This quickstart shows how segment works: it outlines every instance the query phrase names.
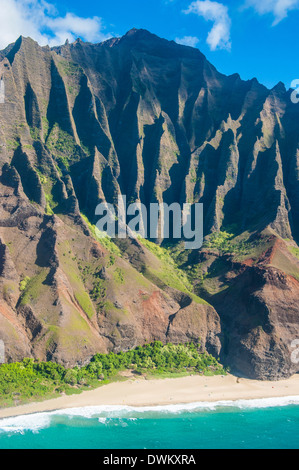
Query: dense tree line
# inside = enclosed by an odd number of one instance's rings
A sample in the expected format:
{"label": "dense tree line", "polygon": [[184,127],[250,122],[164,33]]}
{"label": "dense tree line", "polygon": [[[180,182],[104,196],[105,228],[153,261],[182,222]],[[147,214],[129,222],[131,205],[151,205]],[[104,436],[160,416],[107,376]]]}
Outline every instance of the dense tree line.
{"label": "dense tree line", "polygon": [[161,375],[185,372],[207,374],[211,375],[225,373],[224,369],[214,357],[206,353],[200,353],[198,347],[193,343],[175,345],[170,343],[164,346],[161,342],[153,342],[126,352],[103,354],[98,354],[93,357],[88,365],[81,367],[76,367],[68,369],[61,365],[53,362],[42,362],[31,359],[25,359],[21,362],[0,365],[0,406],[11,404],[17,400],[24,401],[36,398],[40,398],[63,392],[70,394],[91,387],[99,386],[99,381],[105,383],[117,377],[117,373],[124,370],[131,370],[139,374]]}

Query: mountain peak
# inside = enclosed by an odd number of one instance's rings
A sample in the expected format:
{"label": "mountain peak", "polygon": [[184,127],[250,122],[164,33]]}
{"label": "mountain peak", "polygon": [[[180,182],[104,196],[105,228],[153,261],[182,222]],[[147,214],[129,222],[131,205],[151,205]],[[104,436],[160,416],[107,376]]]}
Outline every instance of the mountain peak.
{"label": "mountain peak", "polygon": [[141,29],[133,28],[127,32],[121,39],[120,37],[121,40],[144,41],[152,42],[155,41],[165,41],[170,42],[158,36],[145,29]]}
{"label": "mountain peak", "polygon": [[284,83],[280,81],[272,88],[271,92],[272,91],[280,92],[282,93],[286,93],[286,91],[287,91]]}
{"label": "mountain peak", "polygon": [[132,28],[126,33],[124,37],[130,37],[138,35],[139,36],[155,36],[154,34],[145,29],[139,28],[141,29],[136,28]]}
{"label": "mountain peak", "polygon": [[145,29],[132,28],[123,36],[113,43],[116,45],[123,45],[127,46],[131,49],[137,49],[141,52],[143,52],[166,58],[183,57],[195,58],[204,57],[202,53],[197,49],[178,44],[174,41],[159,36]]}
{"label": "mountain peak", "polygon": [[36,41],[30,37],[26,37],[22,35],[20,35],[16,41],[15,44],[27,43],[31,43],[31,44],[33,43],[38,44],[37,41]]}

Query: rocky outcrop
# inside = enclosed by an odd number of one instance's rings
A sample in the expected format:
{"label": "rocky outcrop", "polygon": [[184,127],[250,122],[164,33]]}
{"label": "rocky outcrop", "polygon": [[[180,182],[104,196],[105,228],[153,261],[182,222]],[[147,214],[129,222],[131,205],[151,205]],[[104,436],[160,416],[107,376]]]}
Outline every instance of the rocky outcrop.
{"label": "rocky outcrop", "polygon": [[[273,380],[288,377],[298,371],[298,364],[292,362],[293,342],[298,336],[299,261],[289,251],[285,243],[275,237],[271,236],[263,247],[260,254],[254,259],[244,254],[242,260],[236,261],[236,254],[215,257],[214,267],[209,267],[207,271],[208,275],[200,287],[200,292],[216,309],[220,316],[223,338],[221,355],[224,362],[230,365],[233,370],[250,378],[267,379]],[[209,289],[213,284],[214,292]]]}
{"label": "rocky outcrop", "polygon": [[[178,341],[200,340],[203,348],[220,353],[220,321],[216,312],[211,306],[199,305],[190,298],[187,304],[181,301],[182,293],[173,289],[166,294],[156,285],[148,280],[127,261],[123,260],[115,245],[115,254],[94,239],[84,221],[74,218],[72,212],[63,219],[59,216],[42,214],[42,210],[30,205],[19,179],[17,195],[15,191],[15,180],[6,178],[5,185],[0,183],[0,198],[5,200],[0,209],[0,220],[12,222],[1,224],[0,255],[0,293],[1,297],[0,318],[0,336],[5,343],[7,360],[18,360],[25,356],[31,356],[45,360],[54,360],[69,366],[83,364],[97,352],[128,350],[147,341],[158,340],[165,342],[171,338]],[[178,324],[171,320],[178,315],[182,318]],[[196,324],[191,328],[192,317],[197,318]],[[208,332],[209,322],[216,326]]]}

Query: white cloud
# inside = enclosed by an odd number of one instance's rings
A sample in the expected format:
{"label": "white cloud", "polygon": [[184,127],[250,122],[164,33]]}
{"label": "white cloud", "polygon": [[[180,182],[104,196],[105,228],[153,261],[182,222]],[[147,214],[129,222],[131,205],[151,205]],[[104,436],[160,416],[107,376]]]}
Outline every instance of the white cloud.
{"label": "white cloud", "polygon": [[93,42],[103,40],[104,36],[101,32],[102,27],[102,23],[101,18],[97,17],[89,18],[82,18],[75,15],[71,13],[67,13],[65,17],[47,18],[47,27],[53,32],[55,36],[54,41],[59,38],[61,44],[61,40],[72,39],[79,36],[85,39],[85,40]]}
{"label": "white cloud", "polygon": [[253,7],[260,15],[272,13],[275,19],[274,20],[273,25],[277,24],[282,20],[287,17],[289,12],[293,10],[299,9],[299,0],[247,0],[245,6],[249,7]]}
{"label": "white cloud", "polygon": [[214,22],[212,29],[209,33],[207,38],[207,42],[212,50],[221,49],[230,49],[231,45],[230,36],[231,20],[228,13],[228,8],[224,5],[215,1],[205,0],[197,0],[190,4],[187,10],[184,11],[185,14],[195,13],[199,16],[203,17],[206,21],[210,21]]}
{"label": "white cloud", "polygon": [[191,36],[187,36],[180,38],[176,38],[175,41],[176,43],[187,46],[194,47],[199,43],[199,39],[197,37]]}
{"label": "white cloud", "polygon": [[63,18],[59,13],[54,6],[42,0],[0,0],[0,49],[4,48],[10,43],[14,42],[20,35],[29,36],[43,45],[49,44],[50,46],[62,44],[67,39],[74,41],[78,36],[85,40],[93,42],[98,42],[108,38],[102,31],[103,27],[100,17],[86,18],[78,17],[72,13],[68,13]]}

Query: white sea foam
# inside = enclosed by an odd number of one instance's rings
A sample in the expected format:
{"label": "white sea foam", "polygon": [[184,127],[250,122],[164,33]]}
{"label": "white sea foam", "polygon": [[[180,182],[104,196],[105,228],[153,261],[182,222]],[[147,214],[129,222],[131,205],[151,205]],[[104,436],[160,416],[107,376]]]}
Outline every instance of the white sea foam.
{"label": "white sea foam", "polygon": [[102,424],[106,424],[108,418],[103,418],[99,417],[98,420],[98,422]]}
{"label": "white sea foam", "polygon": [[43,429],[50,426],[51,420],[51,413],[37,413],[39,414],[25,415],[16,417],[1,419],[0,422],[0,436],[2,432],[12,433],[22,433],[29,430],[33,432],[37,432],[41,429]]}
{"label": "white sea foam", "polygon": [[120,405],[105,405],[101,406],[66,409],[54,412],[55,414],[73,416],[79,416],[89,418],[98,416],[115,417],[124,417],[129,414],[131,419],[136,419],[144,413],[159,413],[174,414],[191,411],[190,412],[205,410],[209,410],[213,411],[222,408],[230,408],[245,409],[282,407],[292,405],[299,405],[299,396],[291,396],[289,397],[283,397],[247,400],[207,402],[196,402],[185,404],[174,404],[155,406],[136,407]]}
{"label": "white sea foam", "polygon": [[22,433],[29,430],[33,432],[38,432],[39,430],[50,426],[53,418],[58,417],[66,417],[71,419],[77,417],[88,419],[96,418],[99,423],[106,425],[117,418],[122,425],[126,425],[122,420],[133,421],[154,415],[177,414],[186,412],[215,411],[222,409],[239,409],[243,410],[250,409],[257,409],[279,407],[283,407],[293,405],[299,405],[299,396],[291,396],[289,397],[246,400],[229,401],[207,402],[198,402],[186,404],[174,404],[162,406],[157,406],[135,407],[118,405],[84,407],[60,410],[46,413],[38,413],[34,414],[2,419],[0,421],[0,432],[15,433],[17,432]]}

